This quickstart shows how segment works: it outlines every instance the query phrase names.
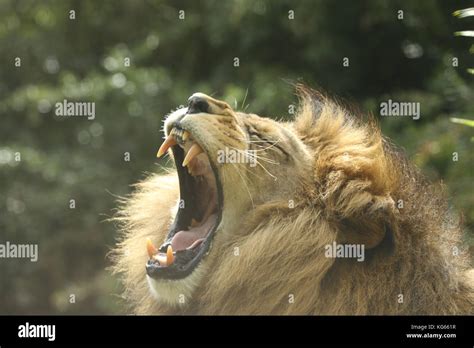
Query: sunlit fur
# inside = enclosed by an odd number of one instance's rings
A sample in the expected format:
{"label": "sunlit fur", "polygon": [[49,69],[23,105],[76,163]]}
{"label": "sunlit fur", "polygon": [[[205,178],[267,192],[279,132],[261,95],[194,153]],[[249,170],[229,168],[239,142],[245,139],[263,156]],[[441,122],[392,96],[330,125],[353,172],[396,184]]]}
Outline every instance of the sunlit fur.
{"label": "sunlit fur", "polygon": [[[125,201],[117,218],[121,222],[122,238],[113,254],[114,270],[121,274],[125,290],[124,296],[134,313],[151,314],[188,313],[201,314],[474,314],[474,274],[470,270],[468,253],[460,244],[461,228],[449,210],[441,186],[428,184],[419,172],[407,162],[401,152],[383,138],[375,121],[356,117],[331,99],[299,85],[300,107],[294,122],[283,123],[252,115],[229,111],[224,115],[195,115],[186,122],[211,159],[215,159],[215,151],[225,145],[243,150],[258,149],[259,165],[252,169],[244,164],[218,166],[224,193],[224,215],[210,251],[193,277],[178,282],[175,291],[170,287],[157,297],[153,296],[146,278],[145,263],[147,259],[145,240],[148,236],[159,245],[163,241],[174,214],[172,210],[179,196],[176,174],[153,175],[138,186],[134,194]],[[324,247],[334,241],[341,243],[363,243],[366,247],[365,260],[325,258]],[[268,140],[266,144],[249,136],[249,128]],[[185,304],[176,305],[179,294],[184,294]],[[292,155],[288,158],[272,144]]]}

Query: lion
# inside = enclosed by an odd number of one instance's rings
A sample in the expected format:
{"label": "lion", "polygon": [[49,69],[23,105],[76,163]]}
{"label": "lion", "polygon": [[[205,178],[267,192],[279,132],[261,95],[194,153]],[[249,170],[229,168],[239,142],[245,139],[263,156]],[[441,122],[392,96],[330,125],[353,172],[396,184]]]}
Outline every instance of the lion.
{"label": "lion", "polygon": [[164,123],[165,139],[157,155],[169,154],[176,167],[163,174],[153,174],[137,185],[134,193],[123,200],[117,218],[122,235],[113,254],[113,270],[121,275],[124,286],[124,297],[135,314],[261,315],[375,315],[472,314],[474,307],[474,278],[467,249],[461,246],[462,229],[459,220],[448,207],[445,191],[441,184],[430,184],[394,144],[384,137],[373,117],[359,117],[329,96],[301,85],[296,85],[299,104],[294,121],[283,122],[233,110],[227,103],[201,93],[192,94],[187,105],[169,114]]}

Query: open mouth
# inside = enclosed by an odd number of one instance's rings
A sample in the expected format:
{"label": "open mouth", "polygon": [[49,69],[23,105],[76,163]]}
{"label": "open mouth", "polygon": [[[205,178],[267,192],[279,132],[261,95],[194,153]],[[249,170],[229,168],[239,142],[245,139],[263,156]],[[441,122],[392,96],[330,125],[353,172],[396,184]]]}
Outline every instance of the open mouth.
{"label": "open mouth", "polygon": [[157,154],[158,158],[171,148],[178,173],[180,188],[180,200],[177,214],[164,243],[157,249],[149,239],[147,243],[147,248],[149,259],[146,265],[146,271],[149,276],[156,279],[179,279],[184,278],[192,272],[203,258],[210,250],[213,236],[222,216],[222,190],[217,171],[207,154],[189,132],[175,124],[169,135],[160,148]]}

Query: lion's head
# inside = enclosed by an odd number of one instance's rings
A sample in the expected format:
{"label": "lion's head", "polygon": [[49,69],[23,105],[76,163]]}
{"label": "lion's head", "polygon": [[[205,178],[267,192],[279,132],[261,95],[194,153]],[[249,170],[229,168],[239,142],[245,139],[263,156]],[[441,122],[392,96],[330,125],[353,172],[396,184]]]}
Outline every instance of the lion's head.
{"label": "lion's head", "polygon": [[[118,218],[122,221],[123,237],[114,255],[115,270],[122,273],[126,289],[125,295],[138,313],[317,314],[408,313],[456,313],[473,311],[472,283],[466,275],[468,264],[466,254],[458,247],[460,228],[451,221],[445,205],[439,195],[381,135],[375,122],[358,119],[329,98],[299,85],[300,107],[294,122],[281,122],[233,110],[228,104],[200,93],[191,96],[187,107],[176,110],[167,117],[164,126],[165,139],[157,155],[170,154],[177,170],[165,175],[154,175],[139,185],[137,191],[127,200]],[[347,255],[348,245],[359,251],[358,258]]]}

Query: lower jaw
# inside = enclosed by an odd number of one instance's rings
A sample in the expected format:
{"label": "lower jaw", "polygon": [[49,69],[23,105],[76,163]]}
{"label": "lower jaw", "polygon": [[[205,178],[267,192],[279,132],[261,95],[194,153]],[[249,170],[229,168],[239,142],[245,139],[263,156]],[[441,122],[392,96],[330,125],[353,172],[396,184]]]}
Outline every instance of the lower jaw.
{"label": "lower jaw", "polygon": [[206,260],[201,260],[200,264],[196,266],[192,273],[185,278],[173,280],[167,279],[157,279],[147,276],[147,281],[150,292],[155,300],[159,303],[173,308],[180,307],[184,307],[190,304],[192,297],[202,280],[203,276],[207,273]]}

